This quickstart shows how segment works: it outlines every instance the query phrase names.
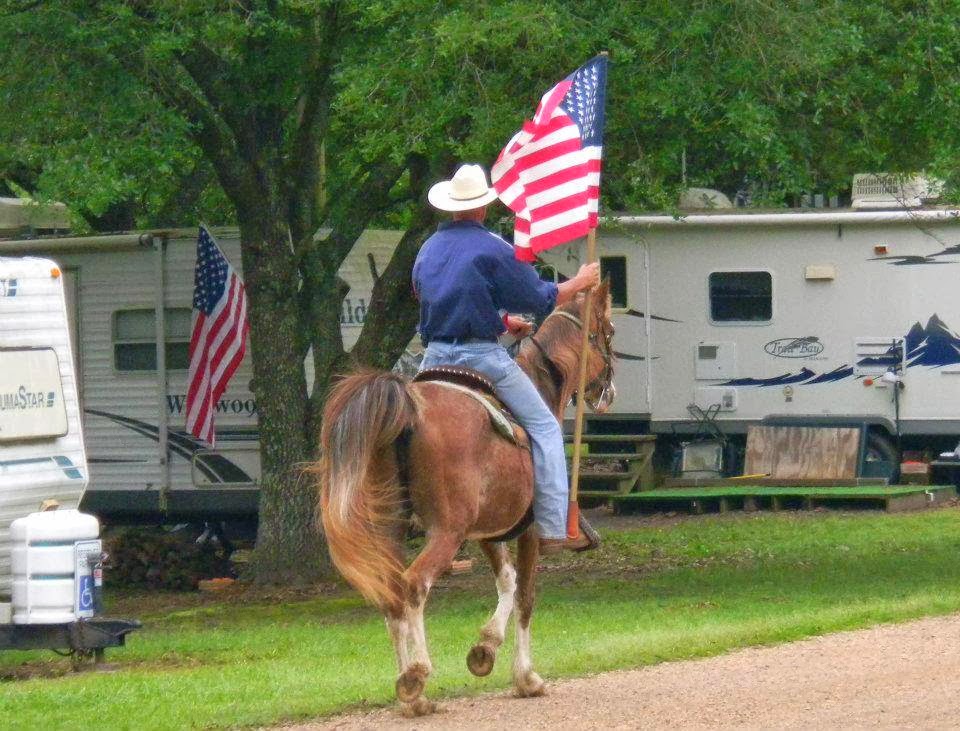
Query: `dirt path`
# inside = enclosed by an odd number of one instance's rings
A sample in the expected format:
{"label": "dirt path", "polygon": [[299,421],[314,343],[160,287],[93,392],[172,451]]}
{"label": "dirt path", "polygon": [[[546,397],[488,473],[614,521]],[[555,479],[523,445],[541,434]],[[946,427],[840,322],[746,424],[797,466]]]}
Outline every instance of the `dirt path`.
{"label": "dirt path", "polygon": [[830,635],[773,647],[747,649],[705,660],[667,663],[633,671],[614,672],[581,679],[549,683],[547,697],[519,700],[505,693],[446,701],[435,716],[407,721],[392,708],[368,714],[342,716],[318,724],[296,727],[302,731],[325,729],[549,729],[718,728],[788,729],[813,728],[862,728],[935,729],[960,728],[958,709],[960,689],[960,614]]}

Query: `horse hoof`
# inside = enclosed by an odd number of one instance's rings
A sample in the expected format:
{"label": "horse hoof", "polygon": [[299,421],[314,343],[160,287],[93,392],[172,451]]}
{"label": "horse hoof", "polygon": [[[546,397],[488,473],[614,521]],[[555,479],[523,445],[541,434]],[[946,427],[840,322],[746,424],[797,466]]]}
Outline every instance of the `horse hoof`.
{"label": "horse hoof", "polygon": [[484,643],[480,643],[472,647],[467,657],[467,666],[471,673],[478,677],[484,677],[490,674],[494,666],[496,654],[496,650],[489,645]]}
{"label": "horse hoof", "polygon": [[545,684],[541,677],[535,672],[531,670],[520,676],[515,676],[514,681],[517,696],[523,698],[544,696],[546,689]]}
{"label": "horse hoof", "polygon": [[412,703],[418,699],[422,695],[429,672],[428,668],[424,665],[420,663],[414,663],[407,668],[397,679],[395,688],[398,699],[404,703]]}
{"label": "horse hoof", "polygon": [[404,717],[411,718],[434,714],[437,710],[437,704],[421,696],[412,702],[402,704],[400,709],[401,713]]}

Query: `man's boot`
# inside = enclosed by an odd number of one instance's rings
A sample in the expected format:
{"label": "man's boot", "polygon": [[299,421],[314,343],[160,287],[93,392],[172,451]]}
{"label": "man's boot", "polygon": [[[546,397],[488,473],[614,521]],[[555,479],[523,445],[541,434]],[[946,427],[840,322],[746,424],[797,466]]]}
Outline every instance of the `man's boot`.
{"label": "man's boot", "polygon": [[562,538],[558,539],[540,538],[539,545],[541,554],[556,553],[563,550],[569,550],[581,552],[597,548],[601,541],[600,536],[581,513],[579,517],[579,535],[575,538]]}

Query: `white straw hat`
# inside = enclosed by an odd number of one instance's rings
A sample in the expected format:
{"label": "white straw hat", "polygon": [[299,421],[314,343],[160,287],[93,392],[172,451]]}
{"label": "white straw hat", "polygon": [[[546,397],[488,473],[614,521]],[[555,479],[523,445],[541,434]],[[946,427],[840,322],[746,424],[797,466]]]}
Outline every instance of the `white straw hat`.
{"label": "white straw hat", "polygon": [[432,186],[428,194],[428,199],[431,205],[439,210],[451,212],[471,210],[485,206],[497,198],[497,192],[488,186],[485,172],[480,165],[472,164],[465,164],[458,169],[452,179],[439,182]]}

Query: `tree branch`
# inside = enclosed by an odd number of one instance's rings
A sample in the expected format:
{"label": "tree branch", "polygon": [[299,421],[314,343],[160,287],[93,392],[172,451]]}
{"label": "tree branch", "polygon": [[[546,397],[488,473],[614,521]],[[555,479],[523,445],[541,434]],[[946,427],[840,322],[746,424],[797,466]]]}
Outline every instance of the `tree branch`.
{"label": "tree branch", "polygon": [[176,54],[181,65],[205,97],[210,106],[230,129],[237,144],[238,150],[249,163],[255,163],[259,153],[255,133],[245,118],[235,111],[245,105],[238,104],[236,99],[230,101],[229,96],[243,96],[242,91],[235,88],[221,89],[223,80],[227,78],[228,72],[220,57],[204,44],[197,42],[192,44],[190,53],[180,52]]}
{"label": "tree branch", "polygon": [[177,78],[184,75],[193,80],[185,70],[179,75],[174,67],[172,73],[149,68],[144,57],[118,56],[117,60],[125,70],[143,83],[157,94],[163,102],[180,112],[190,124],[190,133],[216,170],[221,185],[228,196],[239,209],[243,201],[252,200],[258,193],[253,188],[253,172],[238,153],[236,141],[228,127],[206,99],[185,78]]}
{"label": "tree branch", "polygon": [[436,224],[437,216],[433,209],[425,203],[425,191],[430,178],[430,168],[427,160],[420,155],[410,157],[409,165],[412,197],[419,203],[413,220],[403,235],[385,270],[375,281],[366,319],[359,338],[351,353],[351,361],[380,368],[391,368],[413,336],[418,316],[419,306],[412,292],[411,275],[414,261],[426,235]]}
{"label": "tree branch", "polygon": [[330,107],[333,95],[331,77],[339,47],[335,40],[343,33],[340,3],[332,3],[326,10],[322,19],[314,18],[312,60],[300,97],[292,108],[296,115],[296,127],[292,134],[287,156],[285,176],[290,204],[289,216],[295,239],[300,238],[318,228],[320,212],[317,200],[319,141],[323,139],[330,115]]}
{"label": "tree branch", "polygon": [[389,263],[375,284],[367,310],[367,316],[357,343],[350,352],[350,360],[355,363],[390,370],[415,333],[419,310],[419,305],[412,291],[411,276],[412,267],[423,241],[436,222],[436,215],[423,205],[411,226],[405,231]]}
{"label": "tree branch", "polygon": [[[238,148],[248,162],[255,163],[257,156],[257,142],[253,128],[244,117],[235,110],[244,110],[250,105],[241,103],[230,97],[243,97],[246,90],[223,88],[223,82],[231,76],[227,64],[208,46],[194,36],[189,45],[189,51],[182,50],[174,51],[173,55],[202,94],[213,111],[231,129]],[[154,9],[140,1],[135,1],[129,4],[133,14],[148,26],[152,26],[160,22]]]}
{"label": "tree branch", "polygon": [[[311,138],[316,139],[317,132],[322,132],[329,115],[330,85],[333,68],[339,49],[336,39],[345,32],[341,3],[331,3],[327,8],[322,20],[316,19],[311,67],[304,83],[302,94],[292,109],[297,112],[296,130],[293,136],[292,153],[296,153],[303,144],[309,143]],[[296,172],[311,162],[294,154],[290,158],[292,178],[297,179]]]}
{"label": "tree branch", "polygon": [[[300,344],[305,349],[312,346],[314,359],[314,384],[310,399],[311,423],[316,422],[324,401],[331,377],[347,368],[349,360],[344,350],[340,326],[341,308],[349,287],[336,275],[343,261],[375,216],[391,204],[390,195],[405,168],[395,163],[381,161],[351,182],[338,201],[334,214],[326,223],[331,230],[325,239],[316,242],[312,236],[302,238],[296,254],[303,284],[300,293],[301,326],[308,339]],[[374,290],[384,280],[382,276]]]}
{"label": "tree branch", "polygon": [[390,194],[407,167],[389,160],[380,160],[346,182],[338,193],[339,202],[325,223],[330,232],[320,245],[328,247],[328,254],[324,257],[338,269],[362,232],[366,229],[373,218],[392,204]]}

